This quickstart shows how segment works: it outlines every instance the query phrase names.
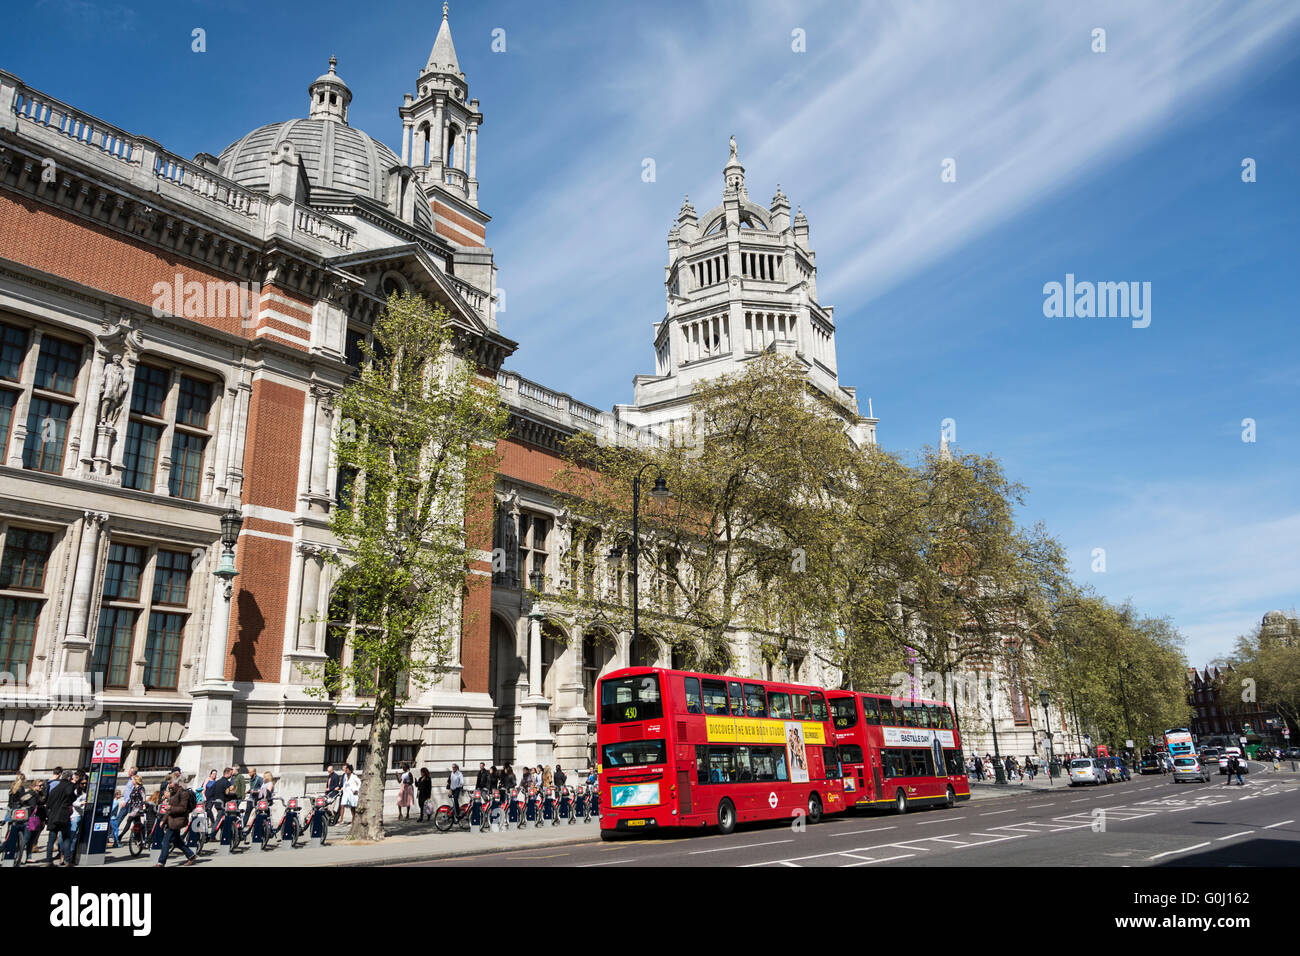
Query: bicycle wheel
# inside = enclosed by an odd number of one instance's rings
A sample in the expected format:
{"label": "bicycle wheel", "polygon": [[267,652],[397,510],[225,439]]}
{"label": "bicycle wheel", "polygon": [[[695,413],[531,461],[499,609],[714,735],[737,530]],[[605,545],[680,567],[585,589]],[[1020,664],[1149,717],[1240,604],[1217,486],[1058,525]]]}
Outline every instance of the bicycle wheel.
{"label": "bicycle wheel", "polygon": [[449,807],[445,806],[439,808],[435,815],[434,820],[435,828],[442,832],[447,832],[451,830],[454,822],[453,816]]}
{"label": "bicycle wheel", "polygon": [[128,846],[129,852],[132,857],[138,857],[144,852],[144,842],[142,830],[133,827],[128,838]]}
{"label": "bicycle wheel", "polygon": [[328,815],[322,817],[321,826],[321,834],[319,842],[321,846],[325,845],[329,830],[330,825]]}
{"label": "bicycle wheel", "polygon": [[299,845],[300,829],[296,819],[292,819],[288,824],[289,830],[288,835],[290,847],[296,849]]}

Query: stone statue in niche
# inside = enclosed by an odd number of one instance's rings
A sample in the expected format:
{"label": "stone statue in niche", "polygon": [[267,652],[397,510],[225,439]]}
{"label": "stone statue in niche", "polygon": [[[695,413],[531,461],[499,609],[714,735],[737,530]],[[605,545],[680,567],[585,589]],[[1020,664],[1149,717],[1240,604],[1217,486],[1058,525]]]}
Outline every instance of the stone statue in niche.
{"label": "stone statue in niche", "polygon": [[100,424],[114,426],[120,414],[128,389],[125,372],[123,368],[121,354],[113,354],[110,361],[104,368],[98,418]]}

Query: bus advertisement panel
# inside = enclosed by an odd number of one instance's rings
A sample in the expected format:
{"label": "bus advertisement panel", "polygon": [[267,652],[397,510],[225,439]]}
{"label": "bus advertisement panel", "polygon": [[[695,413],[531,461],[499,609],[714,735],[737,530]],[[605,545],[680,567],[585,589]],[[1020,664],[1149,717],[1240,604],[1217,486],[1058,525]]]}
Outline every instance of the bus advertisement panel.
{"label": "bus advertisement panel", "polygon": [[1177,728],[1164,731],[1164,736],[1167,749],[1171,756],[1189,755],[1193,753],[1194,746],[1191,733],[1185,728]]}

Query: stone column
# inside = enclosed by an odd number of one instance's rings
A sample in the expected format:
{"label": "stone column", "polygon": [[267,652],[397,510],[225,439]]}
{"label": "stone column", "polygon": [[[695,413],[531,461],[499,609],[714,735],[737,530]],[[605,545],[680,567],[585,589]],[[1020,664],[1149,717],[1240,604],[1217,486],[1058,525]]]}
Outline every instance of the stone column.
{"label": "stone column", "polygon": [[[106,348],[98,347],[94,350],[89,381],[84,401],[77,408],[77,443],[76,454],[66,454],[65,474],[88,474],[94,471],[93,457],[99,406],[102,390],[103,371],[108,353]],[[72,451],[72,429],[70,425],[68,453]]]}
{"label": "stone column", "polygon": [[186,735],[179,741],[181,749],[179,765],[186,772],[201,776],[207,769],[230,766],[234,759],[234,746],[238,741],[231,732],[234,690],[233,685],[224,679],[224,672],[233,588],[232,584],[214,575],[212,589],[212,613],[204,662],[202,681],[189,691],[193,700]]}
{"label": "stone column", "polygon": [[409,120],[404,120],[403,125],[402,152],[402,161],[403,165],[410,166],[410,149],[413,129],[412,124]]}
{"label": "stone column", "polygon": [[328,466],[330,455],[333,420],[333,390],[319,386],[312,386],[312,394],[315,399],[316,411],[311,455],[310,492],[312,499],[311,510],[323,512],[327,510],[329,500],[328,481]]}
{"label": "stone column", "polygon": [[432,138],[430,146],[429,166],[432,172],[432,177],[439,183],[443,183],[443,169],[445,154],[445,139],[443,97],[439,96],[435,100],[435,116],[430,132]]}
{"label": "stone column", "polygon": [[60,673],[85,673],[88,669],[91,644],[88,634],[88,620],[96,574],[96,566],[101,532],[109,517],[103,512],[86,511],[83,515],[82,533],[71,595],[68,624],[59,669]]}
{"label": "stone column", "polygon": [[296,549],[302,556],[303,562],[297,650],[304,651],[316,651],[317,622],[309,619],[320,614],[320,586],[322,575],[322,563],[325,551],[322,547],[301,542]]}
{"label": "stone column", "polygon": [[542,639],[541,629],[542,617],[529,615],[529,693],[522,705],[522,724],[517,759],[526,765],[551,764],[553,760],[554,746],[550,731],[549,714],[550,702],[542,693],[541,655]]}
{"label": "stone column", "polygon": [[477,137],[477,123],[472,123],[469,127],[467,133],[467,177],[468,199],[471,203],[477,204],[477,192],[478,182],[476,176]]}
{"label": "stone column", "polygon": [[24,359],[20,384],[21,390],[12,413],[11,436],[8,452],[8,466],[16,468],[23,468],[23,454],[27,433],[27,420],[29,411],[31,391],[34,381],[42,332],[40,328],[33,328],[31,335],[31,339]]}

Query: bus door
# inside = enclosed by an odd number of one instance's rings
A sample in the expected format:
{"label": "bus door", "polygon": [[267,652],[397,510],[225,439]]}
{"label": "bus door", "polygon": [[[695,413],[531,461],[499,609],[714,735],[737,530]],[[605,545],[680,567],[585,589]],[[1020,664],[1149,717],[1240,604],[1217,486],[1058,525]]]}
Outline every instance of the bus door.
{"label": "bus door", "polygon": [[690,769],[694,762],[693,748],[685,747],[679,747],[676,775],[676,787],[677,791],[679,816],[689,815],[693,813],[693,784]]}
{"label": "bus door", "polygon": [[883,788],[881,768],[881,755],[879,750],[873,748],[871,754],[873,778],[874,782],[874,791],[873,799],[883,799]]}

